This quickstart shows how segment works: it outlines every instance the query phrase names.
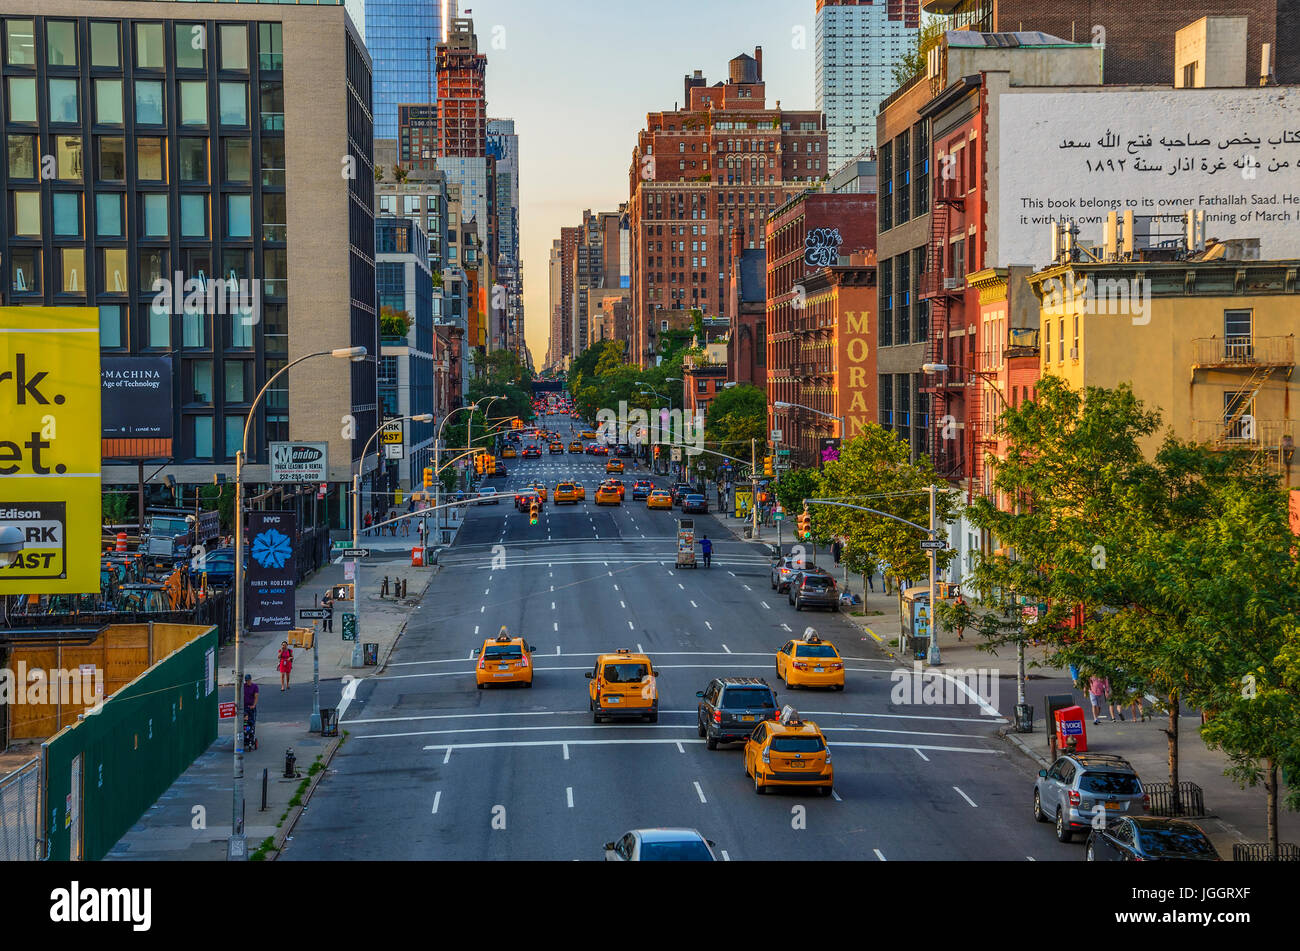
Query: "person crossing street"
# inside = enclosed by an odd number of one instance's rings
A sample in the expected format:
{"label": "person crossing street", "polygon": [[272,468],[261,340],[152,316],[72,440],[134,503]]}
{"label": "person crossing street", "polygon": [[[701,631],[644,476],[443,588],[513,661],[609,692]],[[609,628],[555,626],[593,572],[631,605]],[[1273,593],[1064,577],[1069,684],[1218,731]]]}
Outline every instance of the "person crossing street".
{"label": "person crossing street", "polygon": [[701,539],[700,543],[705,567],[711,567],[712,542],[706,534]]}

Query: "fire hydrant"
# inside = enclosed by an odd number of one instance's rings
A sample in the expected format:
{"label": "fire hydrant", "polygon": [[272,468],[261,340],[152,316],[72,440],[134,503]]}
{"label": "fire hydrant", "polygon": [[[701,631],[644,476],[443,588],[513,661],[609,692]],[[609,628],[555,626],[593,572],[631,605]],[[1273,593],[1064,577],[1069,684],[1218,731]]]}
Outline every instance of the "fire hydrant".
{"label": "fire hydrant", "polygon": [[296,757],[292,748],[287,748],[285,756],[285,768],[284,777],[289,779],[296,778]]}
{"label": "fire hydrant", "polygon": [[381,597],[386,597],[388,593],[389,585],[389,581],[388,576],[384,576],[382,582]]}

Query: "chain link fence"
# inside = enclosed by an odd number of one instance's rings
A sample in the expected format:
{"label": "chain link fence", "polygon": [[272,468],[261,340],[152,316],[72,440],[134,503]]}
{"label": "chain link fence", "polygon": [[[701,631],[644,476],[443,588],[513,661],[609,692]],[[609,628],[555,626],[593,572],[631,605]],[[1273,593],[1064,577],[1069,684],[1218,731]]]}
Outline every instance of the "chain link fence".
{"label": "chain link fence", "polygon": [[41,772],[39,759],[34,759],[8,775],[0,778],[0,862],[15,861],[36,861],[36,854],[40,805]]}

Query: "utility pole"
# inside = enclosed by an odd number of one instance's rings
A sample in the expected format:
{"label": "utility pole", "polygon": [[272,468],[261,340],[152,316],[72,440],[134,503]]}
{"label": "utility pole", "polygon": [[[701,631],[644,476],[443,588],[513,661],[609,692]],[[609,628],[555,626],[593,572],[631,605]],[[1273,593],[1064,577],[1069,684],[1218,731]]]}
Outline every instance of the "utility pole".
{"label": "utility pole", "polygon": [[242,631],[245,609],[243,560],[243,541],[244,525],[242,483],[243,453],[242,449],[235,455],[235,546],[234,569],[235,606],[235,668],[236,720],[234,728],[234,769],[232,795],[232,832],[228,846],[227,860],[242,861],[247,860],[246,836],[243,811],[244,773],[244,735],[243,726],[245,713],[242,656]]}
{"label": "utility pole", "polygon": [[[929,630],[930,634],[929,655],[929,665],[934,666],[941,665],[941,659],[936,621],[937,553],[933,547],[928,551],[930,566],[929,589]],[[936,535],[936,497],[937,487],[932,483],[929,489],[929,515],[930,536],[933,540]]]}
{"label": "utility pole", "polygon": [[760,529],[758,517],[757,492],[756,438],[751,438],[751,511],[752,539],[758,540]]}
{"label": "utility pole", "polygon": [[[363,594],[362,575],[362,559],[358,558],[354,560],[355,568],[353,583],[354,587],[353,610],[355,621],[355,637],[351,665],[355,668],[363,666],[363,659],[361,651],[361,610]],[[354,479],[353,549],[361,548],[359,539],[360,523],[360,469],[364,464],[363,458]]]}

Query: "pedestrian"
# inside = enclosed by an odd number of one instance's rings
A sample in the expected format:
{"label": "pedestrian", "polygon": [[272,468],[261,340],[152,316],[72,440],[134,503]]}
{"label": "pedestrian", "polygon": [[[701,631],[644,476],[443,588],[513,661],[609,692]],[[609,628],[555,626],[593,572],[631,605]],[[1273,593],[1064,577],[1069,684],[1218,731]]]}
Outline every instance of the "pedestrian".
{"label": "pedestrian", "polygon": [[372,524],[373,524],[373,517],[371,513],[367,512],[364,518],[364,530],[363,534],[369,536]]}
{"label": "pedestrian", "polygon": [[281,691],[283,692],[289,689],[290,676],[292,671],[293,663],[293,652],[287,641],[282,641],[281,649],[278,654],[278,668],[281,678]]}
{"label": "pedestrian", "polygon": [[1117,705],[1114,692],[1108,689],[1107,694],[1107,699],[1109,715],[1112,722],[1116,720],[1123,721],[1125,720],[1122,707],[1122,703]]}
{"label": "pedestrian", "polygon": [[1141,687],[1137,686],[1132,686],[1129,691],[1129,699],[1131,703],[1134,719],[1135,722],[1144,722],[1149,719],[1143,707],[1143,691]]}
{"label": "pedestrian", "polygon": [[1089,681],[1089,691],[1091,706],[1093,714],[1093,724],[1098,725],[1100,717],[1100,709],[1104,699],[1108,699],[1109,689],[1108,679],[1094,676]]}
{"label": "pedestrian", "polygon": [[252,680],[252,674],[246,674],[244,679],[243,692],[243,700],[245,712],[245,720],[249,727],[255,729],[256,715],[256,710],[259,694],[259,687]]}
{"label": "pedestrian", "polygon": [[955,606],[957,613],[957,633],[959,641],[964,641],[964,614],[966,604],[958,588],[955,602]]}
{"label": "pedestrian", "polygon": [[705,534],[700,541],[705,567],[711,567],[712,542]]}
{"label": "pedestrian", "polygon": [[321,597],[321,606],[328,612],[326,616],[323,620],[322,628],[324,632],[332,634],[333,610],[334,601],[332,591],[328,591]]}
{"label": "pedestrian", "polygon": [[832,553],[833,561],[836,566],[840,564],[842,552],[842,543],[838,537],[832,542]]}

